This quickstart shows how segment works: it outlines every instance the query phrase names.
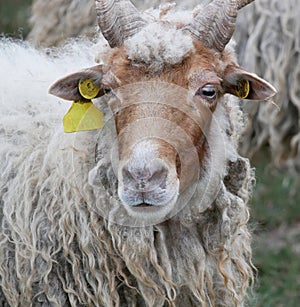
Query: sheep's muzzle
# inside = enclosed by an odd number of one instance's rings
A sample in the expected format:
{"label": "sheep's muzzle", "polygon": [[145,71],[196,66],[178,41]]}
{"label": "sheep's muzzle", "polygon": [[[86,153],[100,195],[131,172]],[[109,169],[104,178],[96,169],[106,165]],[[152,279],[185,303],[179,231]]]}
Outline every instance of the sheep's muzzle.
{"label": "sheep's muzzle", "polygon": [[161,82],[145,82],[128,85],[119,89],[114,93],[120,100],[120,106],[115,114],[115,121],[118,137],[119,154],[118,177],[118,194],[121,201],[128,211],[135,216],[145,218],[145,213],[156,214],[161,216],[168,213],[174,208],[179,194],[199,177],[200,165],[204,150],[203,143],[198,140],[205,139],[204,130],[205,125],[209,120],[208,112],[203,112],[203,116],[198,112],[192,111],[192,107],[188,100],[188,91],[179,87]]}

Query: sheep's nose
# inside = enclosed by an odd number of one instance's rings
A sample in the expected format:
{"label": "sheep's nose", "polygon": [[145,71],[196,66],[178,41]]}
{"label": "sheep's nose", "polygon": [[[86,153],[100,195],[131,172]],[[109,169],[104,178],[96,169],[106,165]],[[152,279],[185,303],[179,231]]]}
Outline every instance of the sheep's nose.
{"label": "sheep's nose", "polygon": [[166,184],[167,172],[168,174],[167,168],[160,162],[154,162],[142,167],[137,167],[139,166],[134,167],[130,165],[125,165],[122,170],[123,180],[124,185],[129,188],[140,191],[145,192],[155,189],[156,187],[165,188]]}

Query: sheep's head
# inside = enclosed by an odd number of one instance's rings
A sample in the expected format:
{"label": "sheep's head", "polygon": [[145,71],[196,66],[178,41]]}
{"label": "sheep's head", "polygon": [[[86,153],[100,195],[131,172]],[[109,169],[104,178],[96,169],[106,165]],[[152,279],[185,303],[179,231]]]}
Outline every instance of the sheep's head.
{"label": "sheep's head", "polygon": [[233,33],[238,9],[253,1],[247,0],[225,1],[215,0],[199,12],[190,23],[174,22],[148,23],[128,0],[98,0],[96,4],[100,29],[111,47],[105,54],[104,64],[81,71],[58,81],[51,87],[50,93],[68,100],[85,101],[77,85],[83,80],[89,80],[98,87],[97,98],[110,92],[109,106],[113,112],[118,139],[119,159],[117,176],[119,198],[130,214],[138,218],[147,220],[148,216],[167,216],[174,206],[179,194],[198,179],[205,160],[209,157],[209,147],[214,145],[207,142],[206,133],[217,105],[222,102],[224,94],[231,94],[245,99],[264,100],[275,94],[275,89],[269,84],[255,75],[247,72],[237,65],[232,51],[225,48]]}

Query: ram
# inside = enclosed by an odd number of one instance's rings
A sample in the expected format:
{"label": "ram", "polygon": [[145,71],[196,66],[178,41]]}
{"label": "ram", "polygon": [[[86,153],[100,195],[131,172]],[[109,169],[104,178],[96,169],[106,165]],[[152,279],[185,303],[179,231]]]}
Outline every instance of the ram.
{"label": "ram", "polygon": [[[63,120],[65,134],[53,116],[62,108],[38,103],[34,104],[23,97],[24,104],[28,104],[25,114],[9,111],[5,112],[1,121],[1,173],[0,294],[3,304],[14,306],[244,306],[248,285],[253,279],[251,259],[251,236],[247,228],[249,213],[247,205],[254,177],[248,161],[237,153],[237,143],[243,120],[237,98],[252,100],[267,99],[275,94],[275,89],[264,80],[238,66],[234,51],[228,44],[234,31],[238,11],[252,1],[214,1],[188,18],[186,13],[174,14],[166,9],[158,17],[142,16],[129,0],[99,1],[96,5],[99,26],[108,43],[100,52],[101,63],[58,80],[50,87],[50,93],[73,103]],[[28,98],[35,91],[29,90],[25,94]],[[2,100],[4,111],[8,108],[6,101]]]}
{"label": "ram", "polygon": [[[274,164],[278,167],[296,174],[300,171],[299,160],[299,85],[299,44],[298,40],[300,28],[299,18],[300,10],[297,0],[289,0],[285,1],[277,0],[257,0],[254,5],[240,13],[237,23],[237,30],[235,34],[235,40],[239,42],[237,49],[238,58],[241,65],[248,70],[254,71],[274,84],[278,89],[279,93],[274,99],[274,104],[268,103],[245,104],[244,106],[248,119],[243,135],[240,139],[240,153],[251,158],[255,154],[268,146]],[[82,35],[94,37],[95,33],[96,15],[93,9],[94,0],[83,0],[79,2],[75,0],[59,0],[48,2],[41,0],[35,0],[31,19],[32,30],[28,38],[36,45],[49,46],[56,44],[64,44],[67,38]],[[178,6],[191,9],[200,1],[194,0],[176,0]],[[143,9],[159,5],[157,0],[149,1],[135,1],[136,5]],[[211,1],[202,0],[201,3],[206,3]],[[81,18],[76,17],[81,13]],[[160,2],[166,4],[166,0]],[[82,13],[83,9],[88,13]]]}

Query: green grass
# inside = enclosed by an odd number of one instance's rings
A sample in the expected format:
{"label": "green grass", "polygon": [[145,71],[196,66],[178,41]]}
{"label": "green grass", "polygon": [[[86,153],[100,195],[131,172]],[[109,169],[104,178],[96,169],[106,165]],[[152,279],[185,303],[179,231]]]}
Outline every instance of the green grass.
{"label": "green grass", "polygon": [[254,307],[298,307],[300,304],[300,266],[299,255],[297,255],[292,250],[292,246],[287,245],[277,251],[271,250],[266,250],[262,248],[258,249],[255,254],[255,263],[258,269],[258,280],[255,291],[256,293],[250,305]]}
{"label": "green grass", "polygon": [[[252,223],[255,229],[254,232],[261,238],[257,243],[254,239],[254,263],[258,270],[257,282],[254,291],[255,294],[251,298],[249,306],[254,307],[296,307],[300,306],[300,231],[297,235],[291,236],[288,230],[300,224],[300,179],[294,177],[276,169],[268,164],[268,159],[260,155],[259,159],[255,159],[253,163],[256,168],[256,175],[257,181],[251,206]],[[297,252],[295,247],[299,247]]]}
{"label": "green grass", "polygon": [[28,20],[30,16],[30,7],[32,0],[5,0],[0,2],[0,35],[5,34],[5,36],[18,37],[16,38],[26,37],[29,31],[29,25]]}
{"label": "green grass", "polygon": [[269,165],[269,160],[260,156],[259,160],[255,159],[253,163],[256,169],[256,185],[251,206],[252,208],[252,217],[255,223],[258,223],[259,228],[263,228],[260,230],[271,230],[282,224],[290,224],[300,222],[300,179],[292,176]]}

